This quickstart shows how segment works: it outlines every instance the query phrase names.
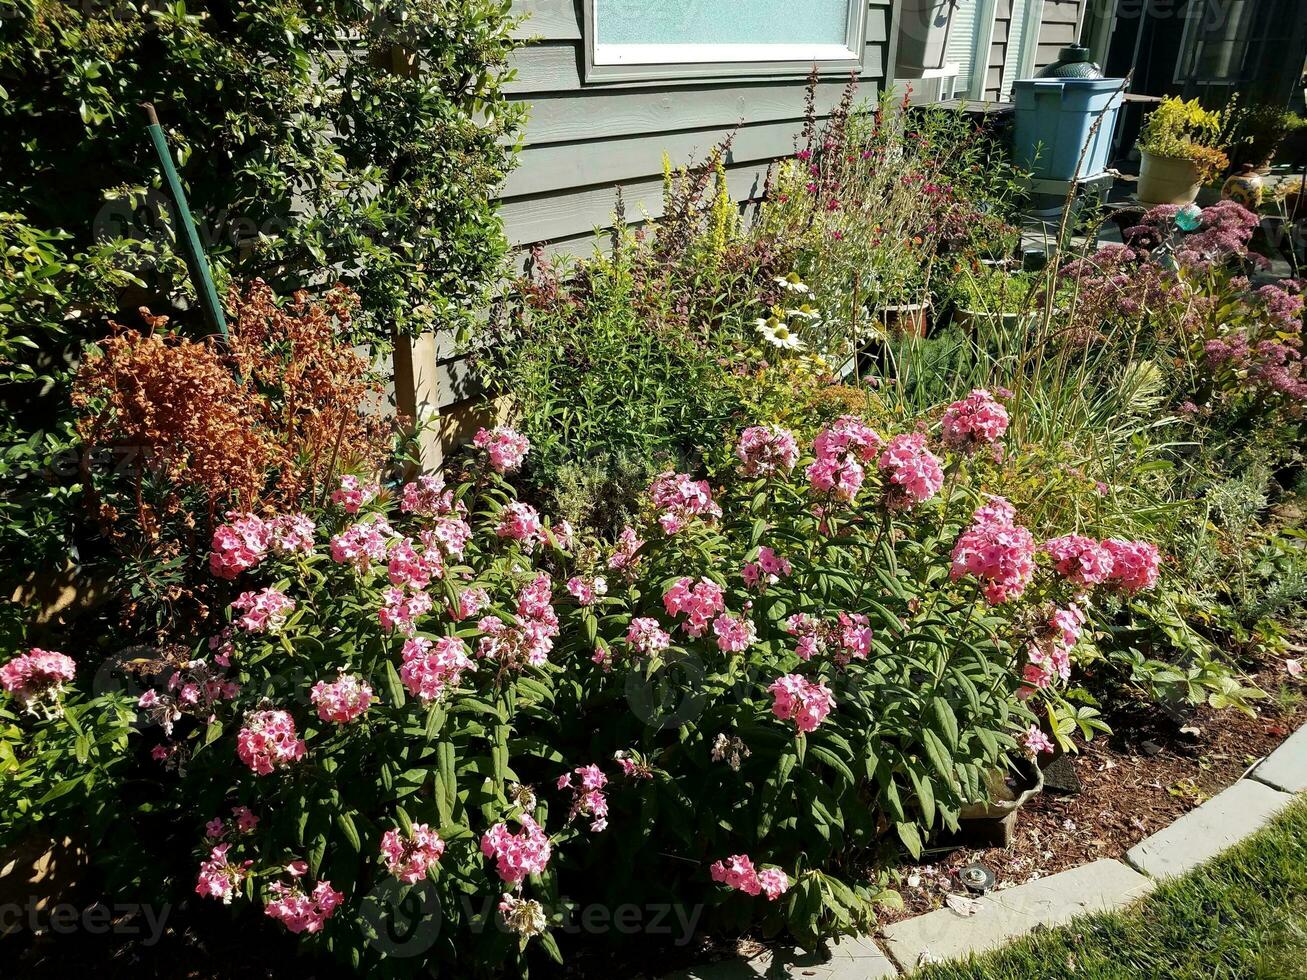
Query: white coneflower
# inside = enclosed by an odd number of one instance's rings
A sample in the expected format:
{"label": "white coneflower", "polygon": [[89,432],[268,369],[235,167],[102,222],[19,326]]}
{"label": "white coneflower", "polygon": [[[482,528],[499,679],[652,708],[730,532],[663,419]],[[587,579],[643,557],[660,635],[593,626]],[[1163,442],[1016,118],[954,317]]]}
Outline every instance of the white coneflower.
{"label": "white coneflower", "polygon": [[778,348],[788,350],[801,350],[805,347],[796,333],[786,324],[775,317],[764,320],[759,320],[757,328],[767,342]]}
{"label": "white coneflower", "polygon": [[806,294],[810,291],[808,286],[802,282],[797,273],[791,272],[787,276],[778,278],[775,281],[778,286],[785,290],[801,294]]}

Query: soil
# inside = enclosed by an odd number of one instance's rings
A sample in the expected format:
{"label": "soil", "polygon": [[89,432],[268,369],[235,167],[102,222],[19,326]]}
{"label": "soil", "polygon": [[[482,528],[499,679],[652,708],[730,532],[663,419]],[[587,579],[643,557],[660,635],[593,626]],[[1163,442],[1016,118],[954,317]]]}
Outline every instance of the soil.
{"label": "soil", "polygon": [[[1105,716],[1113,734],[1078,743],[1078,754],[1066,755],[1082,787],[1078,795],[1062,795],[1046,790],[1020,809],[1011,848],[963,848],[925,853],[920,863],[902,865],[897,889],[904,899],[904,910],[882,913],[883,925],[941,907],[949,894],[967,894],[956,876],[959,869],[978,861],[994,873],[997,891],[1103,858],[1118,858],[1142,839],[1161,829],[1239,779],[1255,763],[1307,721],[1307,700],[1298,695],[1279,705],[1263,704],[1254,718],[1230,709],[1200,708],[1188,718],[1172,720],[1152,706],[1128,707]],[[1289,679],[1282,666],[1257,676],[1257,686],[1273,692]]]}

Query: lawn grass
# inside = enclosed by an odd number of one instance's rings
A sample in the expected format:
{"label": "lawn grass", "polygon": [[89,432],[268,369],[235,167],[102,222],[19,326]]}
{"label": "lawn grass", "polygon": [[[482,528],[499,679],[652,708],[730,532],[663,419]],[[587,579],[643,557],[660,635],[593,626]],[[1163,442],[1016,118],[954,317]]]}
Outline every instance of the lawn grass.
{"label": "lawn grass", "polygon": [[913,980],[1043,980],[1047,978],[1159,978],[1290,980],[1307,977],[1307,800],[1295,804],[1268,827],[1223,856],[1189,874],[1162,885],[1147,898],[1123,911],[1085,916],[1064,927],[1040,932],[995,952],[963,961],[927,966],[912,974]]}

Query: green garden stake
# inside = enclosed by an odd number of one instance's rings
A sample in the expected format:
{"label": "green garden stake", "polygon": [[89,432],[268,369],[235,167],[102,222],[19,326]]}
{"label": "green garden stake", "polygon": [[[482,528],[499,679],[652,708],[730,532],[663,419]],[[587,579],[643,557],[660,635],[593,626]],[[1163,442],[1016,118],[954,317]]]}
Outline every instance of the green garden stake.
{"label": "green garden stake", "polygon": [[229,337],[224,314],[220,304],[205,255],[179,177],[173,164],[167,142],[152,103],[142,103],[148,122],[147,128],[154,146],[177,217],[180,237],[184,248],[186,263],[206,320],[211,330],[220,334],[225,341]]}

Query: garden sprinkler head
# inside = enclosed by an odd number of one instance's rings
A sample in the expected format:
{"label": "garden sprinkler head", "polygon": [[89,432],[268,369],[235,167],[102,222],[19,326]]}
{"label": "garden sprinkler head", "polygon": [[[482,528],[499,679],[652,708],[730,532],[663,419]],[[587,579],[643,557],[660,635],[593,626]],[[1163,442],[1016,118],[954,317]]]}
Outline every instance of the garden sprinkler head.
{"label": "garden sprinkler head", "polygon": [[964,887],[969,891],[975,894],[986,894],[994,885],[997,879],[992,871],[980,863],[976,862],[959,870],[959,878]]}

